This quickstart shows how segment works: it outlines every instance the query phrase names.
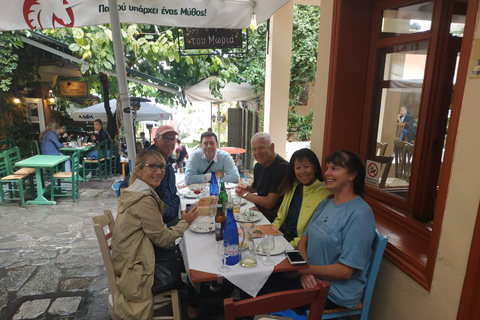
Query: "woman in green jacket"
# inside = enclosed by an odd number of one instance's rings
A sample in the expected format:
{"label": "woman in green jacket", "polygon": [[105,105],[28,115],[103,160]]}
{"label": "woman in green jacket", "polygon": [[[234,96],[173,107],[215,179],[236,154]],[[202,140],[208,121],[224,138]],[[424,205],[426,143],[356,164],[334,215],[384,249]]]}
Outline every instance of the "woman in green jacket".
{"label": "woman in green jacket", "polygon": [[321,167],[318,159],[314,152],[309,149],[305,148],[296,151],[291,157],[286,175],[283,180],[279,188],[279,193],[283,196],[283,200],[273,224],[281,231],[294,248],[297,248],[298,242],[302,236],[317,206],[325,199],[331,195],[331,192],[327,189],[323,179]]}

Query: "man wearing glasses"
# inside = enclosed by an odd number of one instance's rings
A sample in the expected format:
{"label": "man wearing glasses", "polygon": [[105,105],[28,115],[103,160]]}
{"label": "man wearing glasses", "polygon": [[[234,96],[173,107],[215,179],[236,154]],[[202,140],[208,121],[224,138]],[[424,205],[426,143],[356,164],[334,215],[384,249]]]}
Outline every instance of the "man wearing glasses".
{"label": "man wearing glasses", "polygon": [[212,172],[214,172],[218,179],[222,179],[223,182],[239,183],[239,173],[231,156],[226,152],[222,150],[218,150],[218,140],[215,133],[207,131],[201,134],[201,149],[198,149],[192,152],[186,165],[185,182],[188,185],[196,183],[201,183],[210,181]]}
{"label": "man wearing glasses", "polygon": [[[163,219],[168,228],[169,227],[176,225],[179,220],[178,215],[180,204],[180,199],[177,193],[175,174],[172,164],[176,162],[171,156],[175,148],[176,142],[176,138],[178,134],[172,126],[166,125],[158,127],[154,140],[153,138],[154,144],[150,146],[147,150],[156,150],[163,156],[166,162],[165,174],[159,186],[154,189],[162,201],[168,205],[168,208],[163,215]],[[128,186],[128,179],[124,179],[126,180],[121,184],[121,188]]]}

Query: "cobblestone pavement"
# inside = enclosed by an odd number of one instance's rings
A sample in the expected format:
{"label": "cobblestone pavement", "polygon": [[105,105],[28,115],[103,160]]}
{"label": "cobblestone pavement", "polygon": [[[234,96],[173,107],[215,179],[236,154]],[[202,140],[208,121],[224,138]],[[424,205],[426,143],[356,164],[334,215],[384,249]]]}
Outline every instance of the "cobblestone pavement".
{"label": "cobblestone pavement", "polygon": [[119,176],[100,182],[96,179],[80,185],[80,198],[74,203],[70,197],[56,198],[57,205],[28,205],[24,208],[19,207],[19,202],[9,203],[4,207],[0,207],[0,320],[21,319],[72,319],[105,320],[109,319],[107,304],[109,290],[102,259],[94,231],[91,218],[103,214],[104,208],[117,212],[117,198],[111,186]]}

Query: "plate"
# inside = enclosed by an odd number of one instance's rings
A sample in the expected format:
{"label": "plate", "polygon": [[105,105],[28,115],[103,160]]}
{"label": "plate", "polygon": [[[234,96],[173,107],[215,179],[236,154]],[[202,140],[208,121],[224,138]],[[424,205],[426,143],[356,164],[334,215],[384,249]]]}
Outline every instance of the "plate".
{"label": "plate", "polygon": [[237,184],[233,183],[226,182],[225,184],[225,188],[227,189],[231,189],[235,188]]}
{"label": "plate", "polygon": [[241,204],[239,205],[243,205],[246,204],[246,200],[242,198],[241,200]]}
{"label": "plate", "polygon": [[193,224],[188,228],[192,231],[198,233],[209,233],[215,231],[215,225],[212,221],[211,223],[197,224]]}
{"label": "plate", "polygon": [[[285,247],[283,243],[275,239],[275,248],[271,251],[270,255],[277,255],[282,253],[285,251]],[[260,246],[256,248],[256,252],[259,256],[260,255],[266,256],[266,253],[264,253],[262,248]]]}
{"label": "plate", "polygon": [[242,213],[238,213],[234,215],[236,221],[241,222],[255,222],[261,220],[262,217],[260,213],[255,211],[252,211],[252,213],[251,220],[247,220],[246,210]]}
{"label": "plate", "polygon": [[198,196],[196,194],[192,193],[185,193],[184,196],[185,198],[196,199],[197,199]]}

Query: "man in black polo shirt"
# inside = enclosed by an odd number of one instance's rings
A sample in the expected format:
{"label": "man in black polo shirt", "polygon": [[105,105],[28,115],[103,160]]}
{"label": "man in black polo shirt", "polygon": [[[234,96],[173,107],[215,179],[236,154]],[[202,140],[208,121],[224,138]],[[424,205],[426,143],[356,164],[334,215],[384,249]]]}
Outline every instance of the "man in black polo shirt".
{"label": "man in black polo shirt", "polygon": [[236,194],[255,204],[257,207],[265,216],[269,221],[273,222],[277,214],[278,209],[282,201],[282,197],[278,193],[278,188],[287,170],[288,162],[276,153],[274,149],[274,145],[271,135],[265,132],[259,132],[252,137],[251,142],[253,156],[257,162],[254,168],[254,179],[253,184],[247,187],[240,185],[236,186]]}

